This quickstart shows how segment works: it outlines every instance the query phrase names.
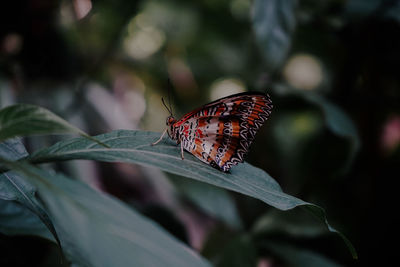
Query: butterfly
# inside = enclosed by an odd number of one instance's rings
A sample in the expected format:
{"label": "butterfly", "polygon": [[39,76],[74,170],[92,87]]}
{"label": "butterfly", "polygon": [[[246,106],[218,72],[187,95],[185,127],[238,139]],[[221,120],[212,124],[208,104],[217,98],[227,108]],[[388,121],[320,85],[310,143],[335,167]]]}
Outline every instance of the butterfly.
{"label": "butterfly", "polygon": [[181,158],[184,159],[184,150],[188,151],[200,160],[224,172],[228,172],[232,166],[244,161],[244,157],[247,153],[251,144],[255,138],[256,133],[259,129],[269,117],[273,108],[271,99],[268,94],[252,92],[246,92],[228,96],[217,100],[200,107],[188,113],[178,120],[173,117],[171,106],[169,109],[162,98],[163,104],[171,114],[166,121],[167,127],[160,138],[151,145],[155,145],[161,141],[165,133],[179,144],[180,144]]}

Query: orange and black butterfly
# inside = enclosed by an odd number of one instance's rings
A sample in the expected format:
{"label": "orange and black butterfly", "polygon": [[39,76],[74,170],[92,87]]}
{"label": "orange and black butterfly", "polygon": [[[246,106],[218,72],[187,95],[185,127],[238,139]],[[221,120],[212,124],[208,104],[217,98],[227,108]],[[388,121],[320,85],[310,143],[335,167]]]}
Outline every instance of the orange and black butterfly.
{"label": "orange and black butterfly", "polygon": [[183,116],[180,120],[176,120],[172,115],[172,110],[164,104],[171,114],[166,121],[167,126],[160,139],[151,145],[154,145],[161,141],[166,132],[170,138],[177,141],[181,148],[181,157],[184,158],[182,150],[186,150],[202,161],[224,172],[228,172],[232,166],[242,162],[249,149],[249,147],[253,141],[258,130],[268,118],[271,113],[272,107],[272,102],[268,94],[249,92],[245,92],[225,97],[205,105]]}

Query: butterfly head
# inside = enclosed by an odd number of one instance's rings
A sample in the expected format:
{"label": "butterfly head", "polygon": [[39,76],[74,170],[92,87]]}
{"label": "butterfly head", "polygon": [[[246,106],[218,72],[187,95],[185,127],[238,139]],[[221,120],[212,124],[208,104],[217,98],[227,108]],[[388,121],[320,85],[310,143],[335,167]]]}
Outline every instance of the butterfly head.
{"label": "butterfly head", "polygon": [[172,126],[176,121],[176,120],[173,116],[169,116],[166,120],[166,125],[168,126]]}
{"label": "butterfly head", "polygon": [[175,131],[175,129],[174,124],[176,123],[176,119],[172,116],[169,116],[166,120],[166,124],[169,128],[169,132],[168,130],[167,132],[170,138],[174,139],[172,140],[176,140],[178,139],[177,134],[179,132]]}

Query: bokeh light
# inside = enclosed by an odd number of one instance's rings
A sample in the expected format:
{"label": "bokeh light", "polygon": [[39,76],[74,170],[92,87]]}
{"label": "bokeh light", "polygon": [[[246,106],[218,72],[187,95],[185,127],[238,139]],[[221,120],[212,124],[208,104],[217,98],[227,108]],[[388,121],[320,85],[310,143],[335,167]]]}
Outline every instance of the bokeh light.
{"label": "bokeh light", "polygon": [[168,61],[168,73],[172,83],[177,93],[182,97],[193,98],[198,96],[198,87],[195,80],[193,73],[189,65],[181,58],[175,57],[171,57]]}
{"label": "bokeh light", "polygon": [[298,54],[291,57],[288,61],[283,70],[283,74],[287,82],[294,87],[299,89],[312,90],[317,88],[321,83],[323,79],[323,73],[321,64],[318,59],[311,55],[305,54]]}
{"label": "bokeh light", "polygon": [[132,121],[134,125],[138,125],[146,110],[146,103],[144,95],[146,88],[144,83],[142,79],[136,75],[128,72],[124,73],[122,70],[120,73],[114,74],[116,77],[114,81],[113,89],[115,93],[117,98],[121,104],[125,112],[125,116]]}
{"label": "bokeh light", "polygon": [[147,58],[155,53],[162,47],[165,42],[166,38],[165,33],[148,19],[145,14],[141,13],[131,20],[128,26],[128,34],[124,41],[124,49],[127,54],[133,58],[138,60],[142,60]]}
{"label": "bokeh light", "polygon": [[6,53],[7,54],[16,54],[21,50],[23,41],[21,36],[19,34],[15,33],[11,33],[7,35],[6,35],[3,40],[1,44],[0,42],[0,51],[2,51]]}
{"label": "bokeh light", "polygon": [[215,81],[211,86],[210,95],[210,99],[211,101],[230,95],[238,93],[241,93],[246,91],[246,87],[244,83],[244,82],[239,79],[235,78],[223,78]]}
{"label": "bokeh light", "polygon": [[308,138],[314,135],[322,129],[322,121],[319,115],[315,113],[311,112],[302,112],[298,113],[289,113],[282,116],[277,122],[273,129],[274,137],[277,141],[283,153],[289,156],[295,152],[299,148],[299,144],[303,142]]}
{"label": "bokeh light", "polygon": [[384,126],[381,139],[382,146],[385,152],[389,153],[393,151],[400,146],[400,116],[396,115],[388,119]]}
{"label": "bokeh light", "polygon": [[230,9],[233,16],[239,19],[246,19],[249,17],[251,1],[249,0],[232,0],[230,4]]}
{"label": "bokeh light", "polygon": [[73,3],[73,4],[75,15],[77,19],[81,19],[85,17],[90,11],[92,8],[92,4],[91,0],[74,0]]}

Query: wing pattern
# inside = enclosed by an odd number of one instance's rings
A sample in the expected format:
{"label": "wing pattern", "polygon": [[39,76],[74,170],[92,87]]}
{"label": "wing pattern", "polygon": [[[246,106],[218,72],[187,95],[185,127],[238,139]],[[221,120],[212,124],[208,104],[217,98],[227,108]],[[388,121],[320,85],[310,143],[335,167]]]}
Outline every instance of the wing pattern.
{"label": "wing pattern", "polygon": [[242,93],[217,100],[193,111],[189,113],[174,124],[174,131],[178,133],[179,138],[185,150],[191,153],[202,161],[207,163],[214,167],[226,172],[233,166],[244,160],[244,156],[247,154],[249,147],[253,141],[258,130],[268,118],[271,112],[272,106],[272,102],[267,94],[257,93]]}

